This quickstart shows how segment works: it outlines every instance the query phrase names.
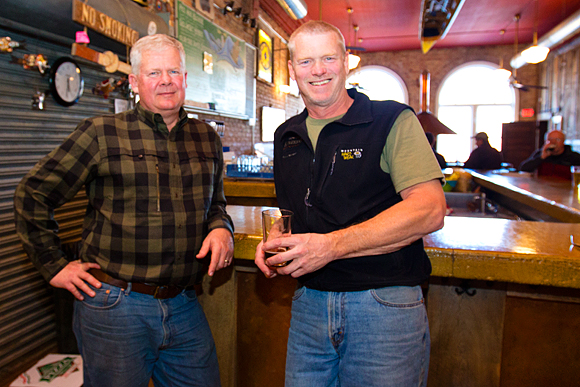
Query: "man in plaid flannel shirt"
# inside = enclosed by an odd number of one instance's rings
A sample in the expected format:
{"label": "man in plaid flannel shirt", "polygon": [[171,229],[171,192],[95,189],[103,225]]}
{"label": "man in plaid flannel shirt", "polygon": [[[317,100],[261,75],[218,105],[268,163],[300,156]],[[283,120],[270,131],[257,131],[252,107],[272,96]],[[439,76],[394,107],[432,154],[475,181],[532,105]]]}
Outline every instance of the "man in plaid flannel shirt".
{"label": "man in plaid flannel shirt", "polygon": [[[226,203],[223,191],[223,158],[220,138],[212,128],[200,121],[189,119],[183,108],[186,87],[185,54],[181,43],[166,35],[152,35],[140,39],[133,47],[131,53],[132,73],[128,79],[141,100],[134,109],[123,113],[85,119],[64,142],[36,165],[23,179],[15,192],[15,209],[17,230],[33,263],[52,286],[67,289],[79,300],[75,302],[74,330],[84,362],[84,386],[146,386],[152,377],[156,386],[220,386],[215,346],[209,327],[192,286],[200,281],[206,268],[210,276],[229,265],[233,255],[233,224],[225,209]],[[84,185],[89,200],[82,233],[79,260],[70,262],[61,248],[57,225],[53,216],[54,210],[73,198]]]}

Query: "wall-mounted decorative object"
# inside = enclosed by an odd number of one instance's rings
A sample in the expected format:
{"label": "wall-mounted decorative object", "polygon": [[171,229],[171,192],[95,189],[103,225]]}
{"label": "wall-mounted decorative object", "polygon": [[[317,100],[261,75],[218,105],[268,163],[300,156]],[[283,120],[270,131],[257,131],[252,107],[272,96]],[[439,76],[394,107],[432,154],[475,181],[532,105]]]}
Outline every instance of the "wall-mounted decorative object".
{"label": "wall-mounted decorative object", "polygon": [[45,93],[42,92],[37,90],[35,94],[31,97],[32,110],[44,110],[44,107]]}
{"label": "wall-mounted decorative object", "polygon": [[78,56],[82,58],[99,64],[105,67],[105,70],[110,73],[120,72],[129,75],[131,72],[131,65],[120,60],[117,55],[110,51],[108,51],[101,53],[86,46],[74,43],[71,45],[71,55]]}
{"label": "wall-mounted decorative object", "polygon": [[128,46],[132,46],[139,38],[139,33],[127,25],[97,10],[85,3],[79,0],[73,0],[73,13],[72,18],[74,21],[110,38]]}
{"label": "wall-mounted decorative object", "polygon": [[24,48],[24,41],[20,42],[14,41],[9,37],[8,36],[0,38],[0,52],[5,52],[9,53],[13,51],[13,49],[18,48]]}
{"label": "wall-mounted decorative object", "polygon": [[11,63],[15,63],[23,66],[24,69],[31,70],[37,69],[43,75],[50,67],[48,64],[46,57],[42,54],[24,54],[22,58],[18,58],[13,55],[11,57]]}
{"label": "wall-mounted decorative object", "polygon": [[82,44],[90,44],[90,39],[86,30],[86,26],[84,31],[76,31],[75,38],[75,43]]}
{"label": "wall-mounted decorative object", "polygon": [[271,83],[273,82],[273,44],[272,39],[264,30],[260,29],[258,33],[258,53],[259,57],[258,64],[258,78]]}
{"label": "wall-mounted decorative object", "polygon": [[72,58],[64,57],[60,57],[51,67],[49,82],[50,90],[56,102],[64,106],[70,106],[77,103],[84,90],[84,82],[81,70],[77,63]]}
{"label": "wall-mounted decorative object", "polygon": [[123,98],[129,98],[129,83],[127,77],[121,77],[120,79],[116,80],[112,77],[98,83],[92,90],[93,94],[100,95],[104,97],[105,99],[109,98],[109,95],[114,92]]}
{"label": "wall-mounted decorative object", "polygon": [[213,0],[194,0],[196,10],[202,14],[204,16],[213,21],[215,12],[215,9]]}

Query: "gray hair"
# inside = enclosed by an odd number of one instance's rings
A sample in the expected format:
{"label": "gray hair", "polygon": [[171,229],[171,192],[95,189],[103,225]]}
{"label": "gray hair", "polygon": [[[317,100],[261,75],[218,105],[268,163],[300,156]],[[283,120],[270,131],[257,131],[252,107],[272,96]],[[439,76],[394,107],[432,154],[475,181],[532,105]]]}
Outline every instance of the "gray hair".
{"label": "gray hair", "polygon": [[146,36],[141,38],[131,47],[130,58],[132,73],[139,76],[143,51],[153,51],[160,52],[172,47],[178,50],[180,57],[182,70],[185,70],[185,52],[182,44],[176,39],[164,34],[157,34]]}
{"label": "gray hair", "polygon": [[289,39],[287,46],[291,61],[293,58],[295,47],[295,43],[296,37],[300,34],[314,35],[317,34],[334,33],[337,38],[337,42],[342,53],[346,56],[346,50],[344,37],[338,28],[333,25],[323,21],[318,21],[314,20],[303,24],[293,32]]}

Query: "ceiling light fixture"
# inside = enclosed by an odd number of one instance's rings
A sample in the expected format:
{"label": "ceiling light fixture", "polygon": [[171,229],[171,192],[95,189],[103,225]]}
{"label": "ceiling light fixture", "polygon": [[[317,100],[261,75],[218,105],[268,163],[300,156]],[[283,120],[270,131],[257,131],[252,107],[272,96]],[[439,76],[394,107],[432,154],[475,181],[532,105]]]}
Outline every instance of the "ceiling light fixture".
{"label": "ceiling light fixture", "polygon": [[292,19],[296,20],[304,18],[307,14],[308,10],[307,5],[304,0],[277,0],[278,4],[285,10]]}
{"label": "ceiling light fixture", "polygon": [[533,45],[520,53],[527,63],[534,64],[540,63],[545,60],[550,50],[548,47],[542,46],[538,46],[537,39],[537,33],[538,11],[538,2],[539,1],[535,0],[535,17],[534,24],[533,41]]}
{"label": "ceiling light fixture", "polygon": [[352,26],[355,32],[355,42],[356,40],[356,36],[359,28],[358,25],[352,25],[352,15],[353,11],[352,7],[348,7],[347,12],[349,16],[349,25],[348,23],[349,31],[349,44],[347,48],[348,62],[348,67],[350,71],[356,68],[360,62],[360,56],[354,54],[355,47],[350,46],[350,26]]}
{"label": "ceiling light fixture", "polygon": [[[580,30],[580,10],[578,10],[571,15],[551,30],[543,35],[538,41],[538,45],[552,48],[557,46],[577,34]],[[521,55],[516,53],[516,54],[510,61],[511,68],[517,69],[527,64]]]}
{"label": "ceiling light fixture", "polygon": [[233,12],[235,2],[233,1],[228,1],[224,3],[224,8],[220,10],[223,15],[227,15],[227,13],[232,12]]}
{"label": "ceiling light fixture", "polygon": [[537,36],[535,31],[534,34],[534,44],[530,47],[520,53],[527,63],[534,64],[540,63],[546,59],[550,51],[549,47],[537,46]]}
{"label": "ceiling light fixture", "polygon": [[[494,74],[497,78],[498,79],[502,81],[509,81],[509,79],[512,73],[504,67],[504,63],[503,58],[504,57],[500,56],[499,64],[499,68],[495,70]],[[502,44],[505,33],[505,29],[501,29],[503,30],[500,30],[500,34],[502,37]]]}
{"label": "ceiling light fixture", "polygon": [[[348,62],[349,70],[351,70],[357,67],[361,59],[359,55],[354,54],[350,49],[348,52]],[[355,32],[355,40],[356,42],[356,37],[359,27],[358,25],[353,25],[353,28]]]}

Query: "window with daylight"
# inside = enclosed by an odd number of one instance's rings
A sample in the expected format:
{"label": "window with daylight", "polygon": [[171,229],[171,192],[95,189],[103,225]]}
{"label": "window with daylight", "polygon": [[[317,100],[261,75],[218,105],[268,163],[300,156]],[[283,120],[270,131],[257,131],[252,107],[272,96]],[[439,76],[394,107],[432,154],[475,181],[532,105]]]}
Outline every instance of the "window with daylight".
{"label": "window with daylight", "polygon": [[448,162],[465,162],[475,147],[475,142],[471,137],[478,132],[487,132],[491,146],[501,151],[502,124],[515,121],[516,117],[516,93],[510,86],[508,80],[497,75],[498,66],[492,63],[484,62],[471,62],[456,69],[445,78],[439,91],[437,116],[440,121],[454,131],[456,134],[437,135],[437,151],[443,155]]}
{"label": "window with daylight", "polygon": [[365,66],[355,71],[351,71],[348,76],[346,82],[346,89],[355,87],[358,91],[363,93],[373,100],[394,100],[403,103],[408,103],[408,95],[406,87],[402,79],[393,71],[385,67],[379,66]]}

